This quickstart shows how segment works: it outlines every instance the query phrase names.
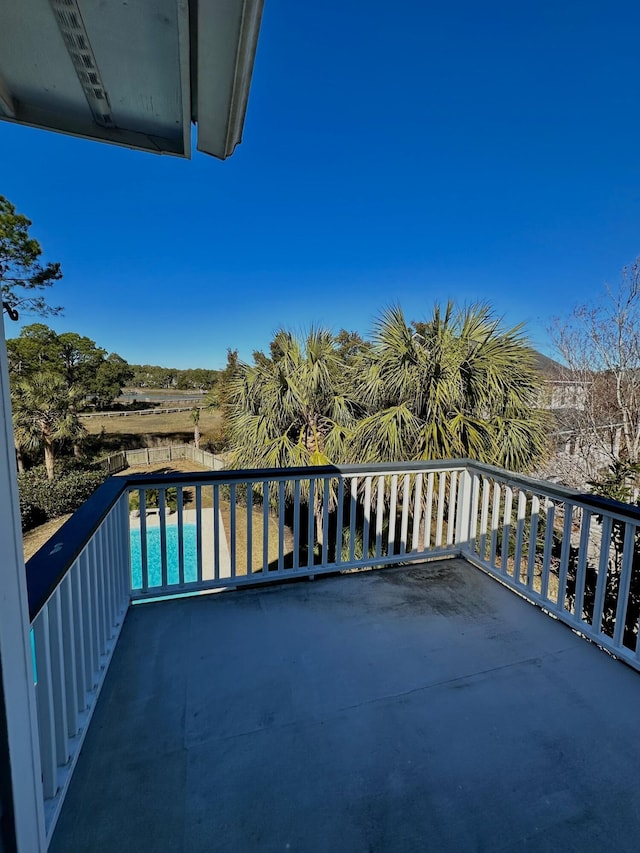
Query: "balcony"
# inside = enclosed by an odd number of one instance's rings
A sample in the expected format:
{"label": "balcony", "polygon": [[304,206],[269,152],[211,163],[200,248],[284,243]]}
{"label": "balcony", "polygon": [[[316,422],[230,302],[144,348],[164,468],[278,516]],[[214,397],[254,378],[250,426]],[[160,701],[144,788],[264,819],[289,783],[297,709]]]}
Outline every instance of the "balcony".
{"label": "balcony", "polygon": [[97,850],[479,850],[635,849],[640,823],[636,710],[640,705],[636,539],[640,516],[636,509],[466,461],[377,466],[112,477],[27,566],[45,806],[52,851]]}

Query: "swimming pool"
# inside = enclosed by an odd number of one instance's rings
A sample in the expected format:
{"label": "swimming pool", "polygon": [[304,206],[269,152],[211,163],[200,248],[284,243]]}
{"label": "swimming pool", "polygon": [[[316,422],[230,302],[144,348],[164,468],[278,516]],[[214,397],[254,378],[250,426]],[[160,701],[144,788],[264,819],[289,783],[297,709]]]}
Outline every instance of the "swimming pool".
{"label": "swimming pool", "polygon": [[[155,526],[150,526],[146,528],[148,587],[161,586],[162,574],[160,528]],[[186,582],[197,580],[197,552],[196,525],[184,524],[183,530],[184,578]],[[166,529],[167,580],[169,584],[178,583],[179,569],[178,534],[177,524],[171,525],[167,524]],[[132,589],[138,589],[142,588],[141,541],[141,529],[131,529],[130,534],[131,565],[132,575]]]}

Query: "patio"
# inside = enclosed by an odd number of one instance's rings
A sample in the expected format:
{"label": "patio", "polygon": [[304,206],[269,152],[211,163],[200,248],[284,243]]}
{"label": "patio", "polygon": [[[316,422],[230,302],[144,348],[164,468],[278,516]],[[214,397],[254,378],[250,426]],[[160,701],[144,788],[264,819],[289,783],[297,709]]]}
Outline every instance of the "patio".
{"label": "patio", "polygon": [[367,851],[636,850],[640,823],[640,743],[636,737],[640,676],[461,558],[402,567],[129,607],[49,850],[54,851],[196,851],[229,850]]}

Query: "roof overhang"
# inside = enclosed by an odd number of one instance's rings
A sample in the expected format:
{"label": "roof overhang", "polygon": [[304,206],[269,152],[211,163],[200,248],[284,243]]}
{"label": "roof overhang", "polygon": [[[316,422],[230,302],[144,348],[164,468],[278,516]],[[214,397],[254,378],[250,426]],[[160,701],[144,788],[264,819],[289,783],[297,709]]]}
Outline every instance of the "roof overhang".
{"label": "roof overhang", "polygon": [[264,0],[21,0],[15,3],[0,3],[0,119],[153,152],[189,157],[191,153],[191,121],[198,125],[197,149],[223,159],[231,155],[241,138]]}

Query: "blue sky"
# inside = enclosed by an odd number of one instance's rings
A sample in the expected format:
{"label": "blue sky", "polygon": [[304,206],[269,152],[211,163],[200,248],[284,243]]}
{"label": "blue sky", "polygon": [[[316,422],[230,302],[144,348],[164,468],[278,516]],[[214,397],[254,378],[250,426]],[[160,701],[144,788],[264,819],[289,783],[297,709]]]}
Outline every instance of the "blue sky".
{"label": "blue sky", "polygon": [[61,261],[65,276],[51,297],[65,308],[64,316],[50,322],[57,330],[76,330],[131,361],[181,366],[222,367],[229,346],[248,359],[255,348],[265,348],[278,326],[303,330],[313,323],[366,332],[385,306],[400,302],[409,320],[423,318],[437,300],[489,301],[508,323],[526,322],[533,343],[548,353],[547,329],[553,316],[567,314],[577,302],[598,298],[606,281],[617,282],[621,267],[640,254],[640,62],[637,55],[640,5],[630,2],[449,0],[445,3],[328,0],[321,4],[267,0],[242,144],[231,159],[222,163],[197,153],[191,162],[145,154],[0,123],[0,191],[31,219],[47,259]]}

